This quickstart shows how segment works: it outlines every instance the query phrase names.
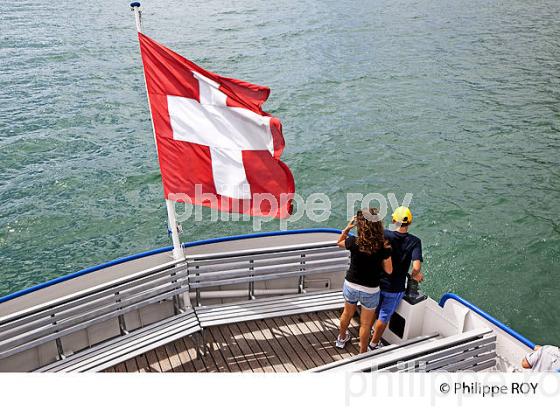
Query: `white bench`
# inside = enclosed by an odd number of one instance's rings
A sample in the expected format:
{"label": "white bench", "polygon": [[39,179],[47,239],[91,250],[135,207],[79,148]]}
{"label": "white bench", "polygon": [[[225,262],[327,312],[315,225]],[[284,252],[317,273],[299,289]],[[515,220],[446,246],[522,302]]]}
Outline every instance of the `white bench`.
{"label": "white bench", "polygon": [[311,372],[320,372],[337,370],[355,372],[370,372],[374,371],[391,372],[472,371],[480,371],[488,369],[496,365],[496,337],[490,329],[485,328],[468,331],[464,333],[443,338],[438,338],[433,335],[417,338],[400,345],[392,345],[331,364],[312,369]]}
{"label": "white bench", "polygon": [[466,371],[476,372],[486,370],[495,366],[497,357],[496,350],[496,335],[492,333],[490,329],[485,328],[475,330],[456,336],[452,336],[441,340],[440,343],[433,346],[429,346],[430,350],[423,353],[422,357],[410,358],[400,363],[385,367],[382,371],[391,372],[422,372],[443,371],[447,372]]}
{"label": "white bench", "polygon": [[[196,290],[196,304],[195,311],[202,329],[225,324],[319,311],[337,309],[343,307],[344,301],[340,290],[308,292],[305,286],[305,276],[320,274],[344,274],[349,264],[349,252],[338,247],[333,241],[263,249],[186,257],[189,273],[189,287]],[[201,306],[200,289],[215,288],[226,285],[241,285],[247,284],[247,296],[249,300],[226,304]],[[271,297],[256,298],[254,283],[287,278],[298,278],[293,294]]]}
{"label": "white bench", "polygon": [[338,370],[346,371],[348,367],[358,362],[368,362],[381,355],[384,355],[399,349],[404,349],[411,346],[416,345],[416,346],[435,340],[440,336],[436,333],[433,334],[425,335],[412,338],[400,344],[395,344],[387,345],[375,350],[352,356],[348,358],[340,360],[310,369],[306,372],[317,373]]}
{"label": "white bench", "polygon": [[[305,285],[305,277],[316,274],[344,274],[349,264],[349,253],[330,241],[308,244],[190,256],[178,262],[172,262],[118,279],[78,293],[0,318],[0,366],[2,360],[34,348],[56,345],[57,356],[46,364],[30,370],[71,372],[100,371],[121,362],[184,336],[191,335],[207,327],[236,322],[341,308],[344,302],[340,290],[309,292]],[[155,306],[165,301],[173,301],[174,314],[148,325],[132,329],[127,327],[126,315],[151,305]],[[232,285],[247,285],[247,300],[235,303],[201,306],[200,290],[217,289],[226,285],[230,290]],[[100,341],[78,348],[67,341],[77,333],[112,320],[119,325],[116,334],[110,334]],[[255,283],[294,278],[293,294],[259,299],[255,295]],[[183,307],[183,295],[187,295],[194,289],[197,307]]]}
{"label": "white bench", "polygon": [[272,297],[248,301],[227,304],[204,306],[196,308],[196,313],[202,328],[240,322],[313,312],[338,309],[343,307],[344,301],[341,291],[330,291],[326,292],[316,292],[293,295]]}
{"label": "white bench", "polygon": [[75,354],[65,359],[43,367],[36,371],[40,372],[98,372],[120,363],[185,336],[190,335],[200,330],[197,320],[192,309],[187,309],[185,312],[148,326],[139,329],[125,336],[105,342]]}
{"label": "white bench", "polygon": [[[183,336],[200,330],[193,309],[185,310],[179,295],[188,292],[187,268],[173,261],[166,264],[127,276],[84,291],[0,318],[0,360],[31,349],[55,343],[58,356],[56,362],[43,367],[52,371],[63,370],[69,362],[75,365],[81,360],[91,359],[93,352],[106,354],[116,359],[122,352],[122,343],[128,343],[126,354],[140,353],[165,343],[166,335],[176,330]],[[173,301],[175,317],[161,321],[149,327],[151,333],[161,332],[162,338],[151,337],[149,345],[140,341],[139,337],[146,332],[148,328],[129,331],[125,318],[126,314],[150,305],[156,305],[166,300]],[[65,346],[64,338],[110,320],[116,320],[118,324],[118,334],[109,341],[101,341],[102,345],[86,346],[85,350],[78,355],[74,346]]]}

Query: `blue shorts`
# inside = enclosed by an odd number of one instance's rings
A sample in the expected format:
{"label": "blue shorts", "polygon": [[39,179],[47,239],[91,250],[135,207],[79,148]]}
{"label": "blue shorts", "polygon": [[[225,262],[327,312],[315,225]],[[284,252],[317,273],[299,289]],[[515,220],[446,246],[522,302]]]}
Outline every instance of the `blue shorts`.
{"label": "blue shorts", "polygon": [[404,295],[404,292],[391,292],[381,291],[379,305],[376,311],[378,315],[378,318],[382,323],[387,324],[396,310],[400,303]]}
{"label": "blue shorts", "polygon": [[359,301],[361,306],[367,309],[372,310],[376,309],[379,303],[380,296],[380,292],[378,291],[374,293],[369,293],[354,289],[346,285],[346,281],[343,286],[343,294],[345,301],[351,304],[357,304]]}

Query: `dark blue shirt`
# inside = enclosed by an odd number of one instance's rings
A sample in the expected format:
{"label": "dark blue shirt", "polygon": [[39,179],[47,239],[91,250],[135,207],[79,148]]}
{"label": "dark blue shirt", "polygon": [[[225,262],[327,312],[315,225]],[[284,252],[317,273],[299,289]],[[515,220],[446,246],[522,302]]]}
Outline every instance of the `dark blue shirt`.
{"label": "dark blue shirt", "polygon": [[392,249],[392,260],[393,270],[392,274],[383,274],[381,280],[381,290],[389,292],[400,292],[405,291],[407,274],[409,270],[412,261],[415,260],[423,261],[421,241],[418,237],[408,233],[402,233],[385,229],[384,234],[386,239],[390,242]]}

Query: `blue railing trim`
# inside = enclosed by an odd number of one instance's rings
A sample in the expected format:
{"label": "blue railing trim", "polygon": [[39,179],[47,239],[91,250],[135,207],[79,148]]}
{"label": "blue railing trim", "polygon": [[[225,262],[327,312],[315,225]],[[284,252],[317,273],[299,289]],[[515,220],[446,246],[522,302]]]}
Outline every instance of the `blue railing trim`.
{"label": "blue railing trim", "polygon": [[[153,255],[172,251],[172,246],[168,246],[123,257],[119,258],[69,274],[58,277],[53,279],[13,293],[0,297],[0,303],[5,302],[50,286],[63,282],[106,268],[130,261],[139,259]],[[230,241],[234,240],[286,235],[291,234],[320,233],[340,233],[340,229],[328,228],[311,228],[309,229],[304,229],[281,231],[264,232],[238,235],[214,238],[195,241],[183,243],[181,247],[186,248],[208,244]]]}
{"label": "blue railing trim", "polygon": [[535,344],[527,338],[509,327],[489,314],[470,302],[455,294],[451,293],[446,293],[440,298],[439,305],[443,308],[447,300],[451,299],[456,301],[462,304],[476,313],[511,336],[532,349],[534,350]]}

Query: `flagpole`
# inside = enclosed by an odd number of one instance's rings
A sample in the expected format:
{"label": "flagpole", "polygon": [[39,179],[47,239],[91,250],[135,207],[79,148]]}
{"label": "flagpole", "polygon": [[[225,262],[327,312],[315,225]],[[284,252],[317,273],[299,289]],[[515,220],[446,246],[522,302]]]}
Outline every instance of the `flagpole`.
{"label": "flagpole", "polygon": [[[180,260],[184,258],[184,254],[179,235],[174,206],[174,202],[168,199],[165,199],[168,218],[168,226],[171,233],[173,248],[173,256],[175,260]],[[142,29],[141,12],[140,8],[141,6],[140,2],[132,2],[130,5],[131,9],[134,13],[137,32],[142,34]],[[146,89],[146,93],[148,101],[148,105],[150,110],[150,116],[152,124],[152,128],[154,135],[154,140],[156,144],[156,150],[157,148],[157,139],[155,134],[155,130],[153,122],[153,116],[151,112],[151,108],[149,94],[147,88],[147,84],[144,72],[144,77]]]}

